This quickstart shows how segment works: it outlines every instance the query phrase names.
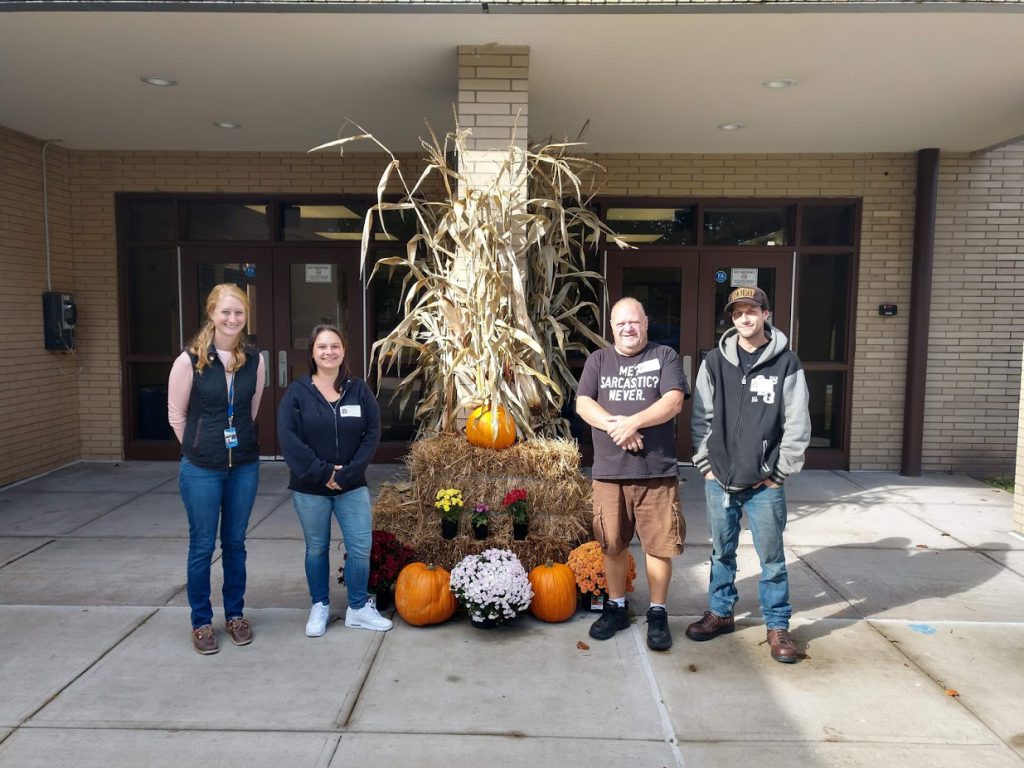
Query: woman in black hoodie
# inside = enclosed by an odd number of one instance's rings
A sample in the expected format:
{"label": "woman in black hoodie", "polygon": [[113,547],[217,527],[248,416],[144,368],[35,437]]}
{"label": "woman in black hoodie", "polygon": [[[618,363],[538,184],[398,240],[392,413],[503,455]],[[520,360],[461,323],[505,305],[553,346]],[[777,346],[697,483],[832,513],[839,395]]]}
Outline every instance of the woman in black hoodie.
{"label": "woman in black hoodie", "polygon": [[347,555],[344,572],[349,604],[345,616],[345,626],[380,631],[391,629],[392,622],[380,616],[367,592],[372,531],[371,506],[364,473],[380,440],[380,419],[377,401],[365,381],[350,376],[345,360],[345,345],[340,331],[332,325],[318,325],[311,334],[309,348],[309,375],[291,383],[278,410],[278,431],[284,456],[290,470],[289,488],[293,491],[293,502],[304,533],[306,547],[305,568],[312,606],[305,632],[310,638],[324,635],[329,616],[330,543],[332,514],[339,522]]}

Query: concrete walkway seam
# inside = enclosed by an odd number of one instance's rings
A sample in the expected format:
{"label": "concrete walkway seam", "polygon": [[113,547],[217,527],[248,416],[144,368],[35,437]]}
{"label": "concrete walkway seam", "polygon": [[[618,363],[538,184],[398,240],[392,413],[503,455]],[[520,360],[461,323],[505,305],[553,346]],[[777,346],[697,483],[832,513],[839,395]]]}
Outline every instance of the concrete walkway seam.
{"label": "concrete walkway seam", "polygon": [[666,742],[670,746],[678,768],[686,768],[686,764],[678,745],[678,741],[661,691],[656,679],[652,665],[648,656],[639,626],[635,624],[630,628],[636,645],[641,666],[647,678],[662,725],[663,736]]}

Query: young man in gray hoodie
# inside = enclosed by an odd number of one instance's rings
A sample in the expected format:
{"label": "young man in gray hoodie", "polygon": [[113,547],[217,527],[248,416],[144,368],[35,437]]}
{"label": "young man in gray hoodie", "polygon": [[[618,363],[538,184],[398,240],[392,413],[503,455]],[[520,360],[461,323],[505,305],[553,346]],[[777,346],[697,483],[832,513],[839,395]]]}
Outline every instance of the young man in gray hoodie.
{"label": "young man in gray hoodie", "polygon": [[691,640],[704,641],[734,630],[733,609],[738,597],[735,585],[736,559],[742,513],[746,513],[762,572],[759,584],[759,597],[772,659],[788,664],[797,661],[796,648],[788,632],[791,613],[783,537],[787,516],[784,481],[802,467],[810,436],[808,393],[800,361],[788,347],[786,335],[771,326],[768,298],[762,288],[742,287],[732,291],[724,310],[734,323],[702,364],[697,377],[691,426],[695,449],[694,464],[704,477],[708,521],[712,539],[709,607],[702,619],[687,626],[686,634]]}

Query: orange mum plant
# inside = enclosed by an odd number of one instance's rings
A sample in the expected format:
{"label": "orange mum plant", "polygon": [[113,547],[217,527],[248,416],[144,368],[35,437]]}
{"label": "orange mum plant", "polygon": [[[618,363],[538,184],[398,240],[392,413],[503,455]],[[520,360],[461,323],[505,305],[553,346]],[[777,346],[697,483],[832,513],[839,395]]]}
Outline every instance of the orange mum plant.
{"label": "orange mum plant", "polygon": [[[595,541],[590,541],[578,547],[570,552],[567,563],[574,574],[577,586],[581,593],[598,596],[607,595],[607,581],[604,571],[603,554],[599,543]],[[626,592],[633,592],[636,573],[636,563],[631,553],[627,553],[628,557],[628,567],[626,581]]]}

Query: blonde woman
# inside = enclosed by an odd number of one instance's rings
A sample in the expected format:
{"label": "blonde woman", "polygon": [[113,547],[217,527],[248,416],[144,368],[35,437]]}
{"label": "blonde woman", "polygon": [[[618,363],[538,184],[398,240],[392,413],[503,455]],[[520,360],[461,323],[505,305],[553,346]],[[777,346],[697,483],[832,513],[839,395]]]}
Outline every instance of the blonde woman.
{"label": "blonde woman", "polygon": [[244,330],[249,316],[248,296],[233,283],[214,286],[206,300],[207,321],[172,366],[168,388],[169,422],[183,448],[178,485],[189,521],[190,537],[187,567],[187,591],[191,612],[193,649],[206,656],[220,650],[212,624],[210,570],[219,529],[221,542],[223,574],[223,601],[228,634],[235,645],[248,645],[253,639],[252,627],[243,614],[246,579],[245,535],[258,488],[259,455],[254,422],[266,378],[262,358],[246,341]]}

